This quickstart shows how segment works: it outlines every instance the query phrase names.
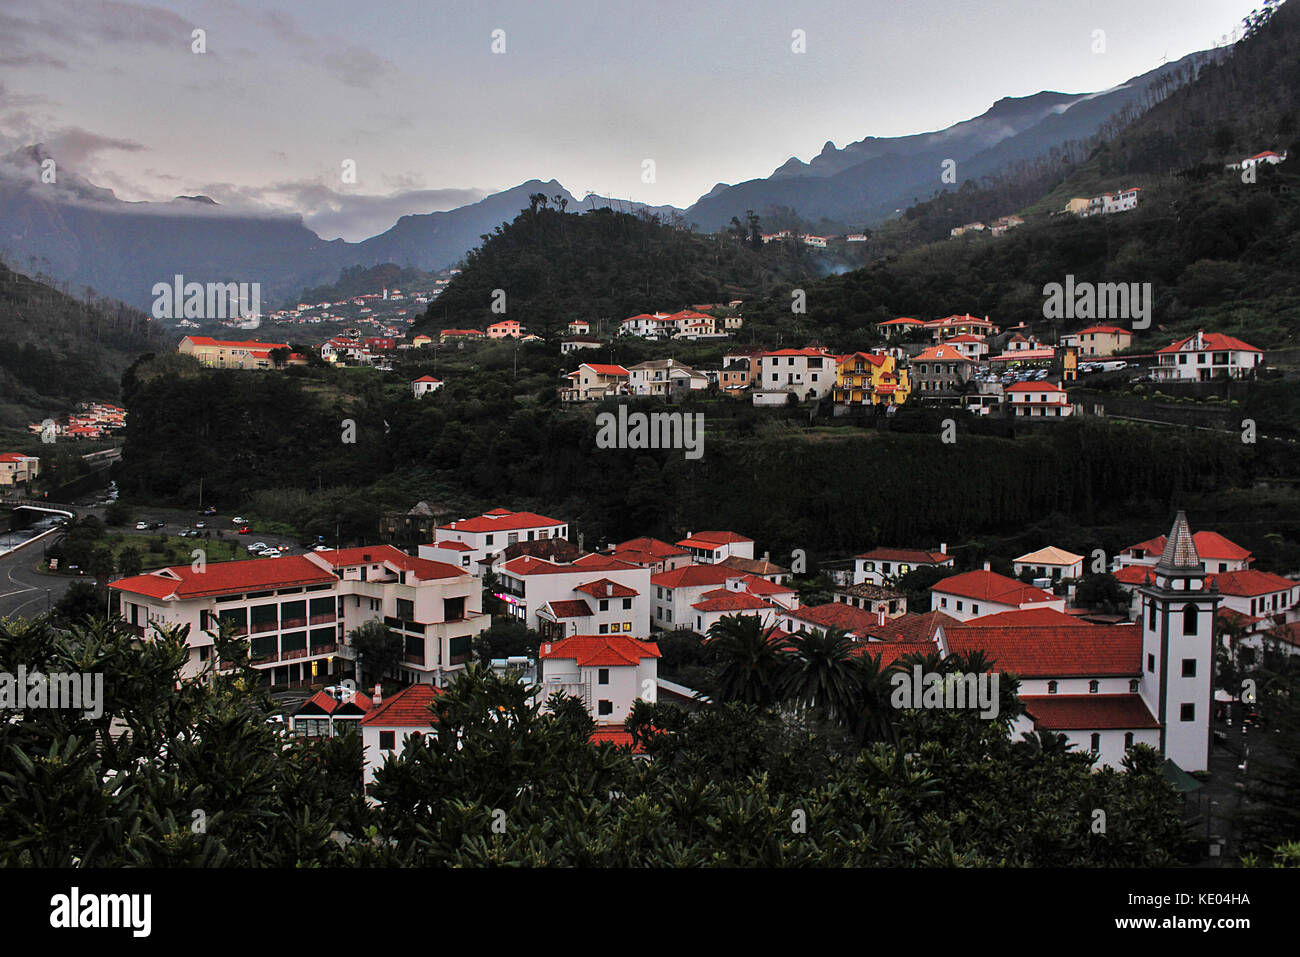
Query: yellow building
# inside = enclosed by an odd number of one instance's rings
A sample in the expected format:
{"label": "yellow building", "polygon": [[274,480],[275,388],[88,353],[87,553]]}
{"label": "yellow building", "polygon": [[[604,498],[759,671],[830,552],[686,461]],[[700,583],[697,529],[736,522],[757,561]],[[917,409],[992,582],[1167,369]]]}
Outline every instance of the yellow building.
{"label": "yellow building", "polygon": [[895,359],[892,355],[858,352],[838,358],[833,399],[835,403],[853,406],[876,405],[898,405],[905,404],[910,393],[910,377],[907,369],[899,369]]}
{"label": "yellow building", "polygon": [[287,343],[218,340],[204,336],[185,336],[178,347],[178,352],[192,355],[205,367],[233,369],[269,369],[275,366],[269,352],[275,349],[290,349]]}

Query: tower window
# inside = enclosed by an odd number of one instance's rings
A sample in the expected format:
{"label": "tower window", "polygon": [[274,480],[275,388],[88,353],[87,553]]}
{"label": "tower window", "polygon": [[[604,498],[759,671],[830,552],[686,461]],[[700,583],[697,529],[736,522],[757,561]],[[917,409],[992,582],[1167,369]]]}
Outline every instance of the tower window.
{"label": "tower window", "polygon": [[1193,635],[1197,634],[1197,609],[1193,604],[1187,604],[1183,610],[1183,635]]}
{"label": "tower window", "polygon": [[1182,677],[1188,678],[1196,676],[1197,670],[1197,661],[1193,658],[1182,659]]}
{"label": "tower window", "polygon": [[1149,672],[1154,673],[1156,669],[1156,660],[1154,654],[1148,654],[1148,661],[1147,666]]}
{"label": "tower window", "polygon": [[1195,703],[1183,703],[1180,707],[1180,720],[1186,722],[1195,720]]}

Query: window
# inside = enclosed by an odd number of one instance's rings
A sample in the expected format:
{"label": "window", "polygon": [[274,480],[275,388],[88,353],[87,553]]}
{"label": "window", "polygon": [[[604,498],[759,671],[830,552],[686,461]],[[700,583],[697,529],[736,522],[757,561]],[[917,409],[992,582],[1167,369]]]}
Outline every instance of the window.
{"label": "window", "polygon": [[1098,693],[1099,689],[1099,680],[1094,679],[1089,682],[1089,693],[1093,694]]}
{"label": "window", "polygon": [[632,629],[632,622],[623,622],[623,631],[630,633]]}
{"label": "window", "polygon": [[463,596],[454,598],[445,598],[443,601],[444,608],[443,621],[456,621],[464,619],[465,615],[465,599]]}
{"label": "window", "polygon": [[956,603],[956,611],[963,611],[963,603],[960,599]]}
{"label": "window", "polygon": [[601,716],[611,715],[613,710],[612,701],[603,699],[598,701],[598,714]]}
{"label": "window", "polygon": [[1193,604],[1187,604],[1183,610],[1183,635],[1195,635],[1197,632],[1197,609]]}
{"label": "window", "polygon": [[1139,679],[1132,679],[1129,683],[1129,687],[1130,693],[1138,693],[1139,689],[1140,683]]}
{"label": "window", "polygon": [[1048,683],[1048,694],[1056,694],[1058,689],[1058,682],[1055,680],[1050,680]]}
{"label": "window", "polygon": [[609,682],[609,668],[598,668],[598,684],[603,685],[607,685]]}
{"label": "window", "polygon": [[395,731],[381,731],[379,737],[379,746],[381,750],[393,750],[395,747]]}
{"label": "window", "polygon": [[604,612],[609,610],[609,602],[606,598],[599,601],[599,611]]}
{"label": "window", "polygon": [[945,598],[941,598],[940,601],[940,606],[946,609],[947,605],[947,599]]}
{"label": "window", "polygon": [[599,627],[599,634],[608,634],[609,630],[608,624],[601,624]]}
{"label": "window", "polygon": [[1156,610],[1154,601],[1148,603],[1148,628],[1152,630],[1156,629]]}
{"label": "window", "polygon": [[1180,720],[1186,722],[1195,720],[1195,703],[1183,703],[1180,707]]}
{"label": "window", "polygon": [[973,614],[979,615],[979,606],[977,603],[973,603],[971,609]]}
{"label": "window", "polygon": [[1094,752],[1100,752],[1100,734],[1095,732],[1091,736],[1091,750]]}
{"label": "window", "polygon": [[1134,736],[1133,732],[1126,732],[1124,739],[1124,746],[1126,750],[1131,749],[1134,744]]}
{"label": "window", "polygon": [[485,546],[490,546],[494,544],[494,537],[491,533],[485,536],[484,542]]}
{"label": "window", "polygon": [[1155,667],[1156,663],[1155,654],[1148,654],[1148,658],[1147,667],[1149,672],[1154,673],[1156,669]]}
{"label": "window", "polygon": [[415,617],[413,600],[398,598],[396,604],[397,617],[404,621],[411,621]]}
{"label": "window", "polygon": [[1187,658],[1182,660],[1182,677],[1187,678],[1195,677],[1197,672],[1197,661],[1193,658]]}

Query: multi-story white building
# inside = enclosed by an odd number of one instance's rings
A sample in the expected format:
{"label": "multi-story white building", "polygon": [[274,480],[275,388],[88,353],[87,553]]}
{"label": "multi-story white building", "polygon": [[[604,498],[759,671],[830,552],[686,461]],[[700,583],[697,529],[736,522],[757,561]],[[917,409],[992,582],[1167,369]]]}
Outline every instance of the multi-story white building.
{"label": "multi-story white building", "polygon": [[478,577],[483,561],[497,555],[508,546],[521,542],[557,538],[568,538],[569,526],[567,522],[529,512],[514,512],[498,508],[474,518],[464,519],[435,528],[435,542],[419,547],[419,557],[454,565]]}
{"label": "multi-story white building", "polygon": [[760,379],[755,385],[764,392],[785,392],[795,394],[799,399],[823,397],[835,387],[837,372],[836,356],[818,348],[787,349],[765,352],[760,359]]}
{"label": "multi-story white building", "polygon": [[169,567],[113,581],[109,587],[118,594],[118,611],[132,633],[148,638],[154,626],[189,626],[189,656],[182,673],[191,678],[207,668],[214,654],[214,632],[222,623],[231,625],[236,636],[249,640],[251,661],[274,687],[300,686],[354,675],[356,658],[347,636],[363,623],[379,619],[403,638],[402,681],[442,685],[450,672],[460,669],[471,657],[471,639],[488,625],[488,616],[482,613],[479,581],[455,566],[413,557],[386,545],[314,552],[299,556]]}
{"label": "multi-story white building", "polygon": [[1004,394],[1007,412],[1016,417],[1035,418],[1061,418],[1071,416],[1074,412],[1074,407],[1070,402],[1067,392],[1058,384],[1047,382],[1032,382],[1026,381],[1013,384],[1004,388]]}
{"label": "multi-story white building", "polygon": [[496,595],[514,615],[530,628],[559,637],[581,634],[620,634],[641,639],[650,635],[650,599],[651,573],[648,568],[600,555],[588,555],[566,565],[526,555],[504,562],[496,569],[500,590]]}
{"label": "multi-story white building", "polygon": [[1069,552],[1054,546],[1048,546],[1036,551],[1020,556],[1013,560],[1013,566],[1016,576],[1028,571],[1036,578],[1049,578],[1054,580],[1069,579],[1076,579],[1082,576],[1084,556]]}
{"label": "multi-story white building", "polygon": [[[701,631],[701,612],[712,614],[738,613],[745,609],[734,607],[727,609],[728,605],[737,606],[740,599],[717,593],[726,590],[787,609],[798,608],[797,592],[789,586],[775,584],[759,576],[736,571],[724,565],[693,564],[653,576],[650,581],[653,590],[652,625],[665,630],[686,629]],[[724,599],[700,609],[695,606],[715,599]],[[752,612],[761,610],[759,605],[750,601]]]}
{"label": "multi-story white building", "polygon": [[29,482],[39,476],[40,457],[24,455],[19,453],[5,453],[0,455],[0,485],[6,485],[11,486]]}
{"label": "multi-story white building", "polygon": [[1064,612],[1065,600],[1041,589],[990,571],[986,568],[949,577],[936,582],[930,589],[932,611],[941,611],[960,621],[1011,611],[1044,608]]}
{"label": "multi-story white building", "polygon": [[1156,382],[1173,381],[1209,381],[1220,378],[1245,378],[1253,376],[1264,358],[1262,350],[1234,337],[1221,334],[1199,332],[1156,351],[1157,363],[1151,370]]}
{"label": "multi-story white building", "polygon": [[628,385],[632,394],[642,396],[670,397],[708,388],[708,376],[670,358],[666,359],[651,360],[628,367],[629,379]]}
{"label": "multi-story white building", "polygon": [[375,701],[371,709],[360,722],[364,752],[364,786],[369,787],[374,781],[375,771],[382,767],[386,758],[400,756],[409,736],[430,733],[434,722],[433,703],[439,692],[438,688],[426,685],[414,685],[403,689],[387,699]]}
{"label": "multi-story white building", "polygon": [[1068,333],[1060,335],[1060,346],[1076,348],[1082,357],[1104,357],[1109,356],[1120,350],[1128,348],[1132,343],[1132,332],[1115,326],[1097,325],[1088,327],[1073,333]]}
{"label": "multi-story white building", "polygon": [[555,641],[544,641],[540,649],[537,678],[543,703],[556,691],[581,699],[598,725],[622,726],[637,700],[655,701],[657,696],[657,660],[662,656],[656,643],[626,636],[600,635],[579,635]]}
{"label": "multi-story white building", "polygon": [[920,567],[954,567],[954,557],[946,552],[946,543],[942,543],[938,552],[913,549],[879,547],[855,556],[852,584],[868,583],[874,585],[881,585],[899,578]]}
{"label": "multi-story white building", "polygon": [[629,393],[629,371],[620,365],[593,363],[583,363],[573,372],[566,375],[570,383],[561,389],[561,398],[565,401],[593,401],[616,395],[625,395]]}
{"label": "multi-story white building", "polygon": [[[1203,563],[1207,572],[1220,572],[1239,571],[1249,568],[1253,560],[1252,552],[1213,531],[1204,530],[1193,534],[1193,538],[1199,558]],[[1117,555],[1115,564],[1117,570],[1133,565],[1154,566],[1166,547],[1168,536],[1160,535],[1155,538],[1126,547]]]}
{"label": "multi-story white building", "polygon": [[704,564],[718,563],[733,557],[754,559],[754,541],[738,533],[727,531],[702,531],[689,533],[686,538],[676,543],[677,548],[686,549],[694,562]]}

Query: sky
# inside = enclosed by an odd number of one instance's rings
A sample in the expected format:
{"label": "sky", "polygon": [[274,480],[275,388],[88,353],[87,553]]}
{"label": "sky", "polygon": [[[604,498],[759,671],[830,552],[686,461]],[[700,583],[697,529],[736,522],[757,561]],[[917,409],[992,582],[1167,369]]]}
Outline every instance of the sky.
{"label": "sky", "polygon": [[943,128],[983,112],[998,99],[1046,91],[1100,91],[1228,37],[1259,0],[739,0],[368,0],[184,0],[159,4],[111,0],[0,0],[0,152],[43,142],[59,164],[133,202],[204,193],[230,208],[296,211],[324,238],[358,240],[382,231],[403,214],[448,209],[533,178],[558,181],[580,198],[589,191],[657,205],[688,206],[715,185],[766,176],[792,156],[808,161],[830,140],[840,147],[867,136],[895,136]]}

